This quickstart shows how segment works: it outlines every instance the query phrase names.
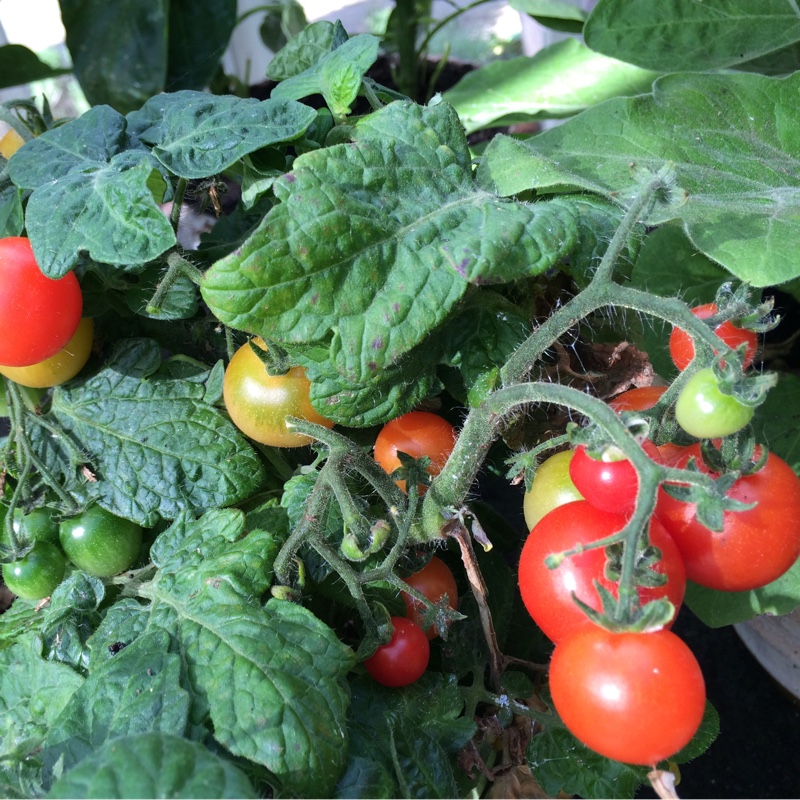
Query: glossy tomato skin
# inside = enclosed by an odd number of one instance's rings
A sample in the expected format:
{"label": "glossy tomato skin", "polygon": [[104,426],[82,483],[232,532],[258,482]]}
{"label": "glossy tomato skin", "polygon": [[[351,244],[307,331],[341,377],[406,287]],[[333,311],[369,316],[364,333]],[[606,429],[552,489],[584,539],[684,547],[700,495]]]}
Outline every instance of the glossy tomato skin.
{"label": "glossy tomato skin", "polygon": [[[553,510],[534,527],[523,546],[518,569],[518,579],[522,600],[528,612],[539,627],[552,641],[557,642],[587,622],[587,617],[573,600],[572,593],[596,610],[601,610],[601,601],[594,585],[595,581],[618,597],[618,585],[605,577],[606,554],[604,548],[591,549],[565,559],[559,566],[551,570],[543,563],[548,555],[572,549],[579,544],[586,545],[612,535],[623,528],[627,520],[625,516],[597,509],[584,500],[566,504]],[[686,573],[679,550],[663,526],[656,520],[652,520],[650,526],[651,543],[661,551],[662,557],[655,570],[667,576],[667,582],[660,587],[639,587],[639,597],[642,604],[662,597],[671,601],[678,612],[683,600],[686,583]]]}
{"label": "glossy tomato skin", "polygon": [[23,237],[0,238],[0,331],[0,366],[19,367],[36,364],[56,354],[73,336],[81,319],[82,297],[80,286],[73,272],[57,280],[46,277],[39,268],[28,239]]}
{"label": "glossy tomato skin", "polygon": [[26,555],[18,561],[2,565],[2,573],[5,584],[12,593],[24,599],[37,601],[50,596],[63,578],[65,570],[65,557],[56,545],[47,541],[37,541]]}
{"label": "glossy tomato skin", "polygon": [[[333,422],[321,416],[313,407],[310,400],[310,383],[303,368],[299,366],[291,368],[285,375],[269,375],[264,364],[247,343],[237,350],[226,368],[223,386],[223,396],[226,408],[234,424],[249,438],[269,446],[289,448],[303,446],[311,443],[313,439],[286,428],[286,417],[291,416],[304,419],[329,428],[333,427]],[[267,349],[262,339],[256,338],[253,343],[262,349]]]}
{"label": "glossy tomato skin", "polygon": [[[569,468],[569,474],[575,486],[585,499],[598,509],[624,514],[631,514],[636,504],[639,482],[635,467],[625,458],[617,460],[596,459],[590,455],[583,445],[577,447]],[[659,450],[647,439],[642,446],[647,455],[654,461],[661,462]]]}
{"label": "glossy tomato skin", "polygon": [[[709,588],[728,591],[743,591],[758,588],[778,578],[791,567],[800,555],[800,479],[782,459],[770,452],[764,467],[754,474],[740,478],[728,493],[728,497],[747,503],[758,503],[753,509],[745,511],[725,511],[723,517],[723,531],[713,533],[695,519],[695,504],[682,502],[670,496],[661,488],[655,514],[672,536],[684,559],[688,579]],[[702,462],[699,443],[687,448],[675,466],[684,468],[693,455],[702,472],[710,472]]]}
{"label": "glossy tomato skin", "polygon": [[[435,604],[446,595],[449,607],[456,611],[458,607],[458,591],[454,576],[448,566],[439,557],[433,556],[422,569],[404,579],[405,582],[418,591],[430,601]],[[406,607],[406,617],[420,627],[424,624],[424,606],[406,593],[401,593]],[[439,636],[433,624],[424,632],[429,640]]]}
{"label": "glossy tomato skin", "polygon": [[22,367],[0,367],[0,373],[16,383],[31,388],[47,388],[59,385],[76,376],[87,362],[91,353],[94,328],[92,318],[83,318],[69,342],[54,355],[38,363]]}
{"label": "glossy tomato skin", "polygon": [[390,687],[402,687],[415,682],[423,675],[428,665],[430,654],[430,647],[428,639],[420,627],[406,618],[393,616],[391,620],[394,629],[391,640],[387,644],[380,646],[372,656],[365,660],[364,664],[369,674],[380,684]]}
{"label": "glossy tomato skin", "polygon": [[530,531],[550,510],[576,500],[584,499],[570,477],[570,465],[575,453],[573,449],[554,454],[539,465],[532,482],[530,490],[525,493],[523,503],[525,523]]}
{"label": "glossy tomato skin", "polygon": [[134,522],[117,517],[99,506],[91,506],[79,515],[63,520],[60,525],[59,534],[61,545],[69,560],[78,568],[97,577],[110,577],[130,568],[136,561],[140,553],[142,541],[142,528]]}
{"label": "glossy tomato skin", "polygon": [[715,438],[728,436],[744,428],[751,420],[754,414],[754,409],[741,403],[733,396],[724,394],[720,391],[719,382],[710,367],[699,371],[688,380],[679,394],[675,409],[676,420],[684,431],[698,438]]}
{"label": "glossy tomato skin", "polygon": [[[427,472],[432,476],[438,475],[446,462],[455,444],[456,436],[454,428],[448,421],[436,414],[425,411],[412,411],[392,420],[383,427],[377,436],[374,447],[374,459],[387,473],[391,473],[402,465],[397,452],[403,452],[416,459],[426,456],[432,460]],[[400,480],[396,483],[404,492],[406,489],[405,481]]]}
{"label": "glossy tomato skin", "polygon": [[[747,345],[743,365],[744,370],[751,365],[754,359],[758,344],[757,334],[752,331],[739,328],[730,320],[722,323],[714,329],[715,334],[733,350],[743,344]],[[669,343],[670,354],[674,364],[681,372],[687,367],[694,357],[694,348],[691,337],[680,328],[674,328],[670,336]],[[700,319],[706,319],[717,313],[718,307],[713,303],[707,303],[692,309],[692,313]]]}
{"label": "glossy tomato skin", "polygon": [[651,386],[639,387],[628,390],[620,394],[608,401],[609,406],[619,413],[625,411],[643,411],[654,407],[660,399],[668,387],[664,386],[649,385]]}
{"label": "glossy tomato skin", "polygon": [[568,729],[584,744],[607,758],[628,763],[652,766],[673,755],[690,741],[698,729],[704,715],[706,696],[703,675],[693,653],[682,640],[668,630],[646,633],[612,633],[588,622],[555,646],[550,666],[550,687],[555,708]]}

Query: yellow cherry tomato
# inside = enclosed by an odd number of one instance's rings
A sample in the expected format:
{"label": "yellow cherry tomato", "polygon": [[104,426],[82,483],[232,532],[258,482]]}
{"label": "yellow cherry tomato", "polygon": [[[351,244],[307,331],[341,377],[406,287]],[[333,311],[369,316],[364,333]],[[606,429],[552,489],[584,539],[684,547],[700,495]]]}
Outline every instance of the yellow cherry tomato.
{"label": "yellow cherry tomato", "polygon": [[529,491],[525,493],[523,510],[526,523],[530,531],[540,519],[553,509],[561,505],[584,498],[573,483],[569,473],[569,466],[575,451],[569,450],[557,453],[547,459],[538,467]]}

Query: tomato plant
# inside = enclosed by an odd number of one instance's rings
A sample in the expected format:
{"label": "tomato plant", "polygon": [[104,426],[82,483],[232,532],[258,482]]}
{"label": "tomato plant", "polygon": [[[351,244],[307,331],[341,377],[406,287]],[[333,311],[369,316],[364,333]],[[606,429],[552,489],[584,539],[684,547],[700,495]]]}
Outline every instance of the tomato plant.
{"label": "tomato plant", "polygon": [[32,549],[20,560],[2,565],[3,579],[9,590],[18,596],[31,601],[37,601],[49,596],[62,580],[65,570],[65,559],[59,548],[51,542],[41,540],[35,542]]}
{"label": "tomato plant", "polygon": [[[638,476],[634,467],[616,448],[610,448],[604,451],[598,459],[588,453],[586,446],[577,447],[569,466],[569,475],[576,488],[584,498],[594,506],[603,510],[627,514],[632,512],[636,501],[639,483]],[[653,443],[646,440],[642,445],[643,449],[652,460],[661,461],[661,455]]]}
{"label": "tomato plant", "polygon": [[379,683],[385,686],[400,688],[415,682],[421,678],[428,666],[430,654],[430,647],[426,633],[416,624],[407,618],[392,616],[391,621],[393,631],[390,641],[378,647],[374,654],[364,661],[364,665],[371,676]]}
{"label": "tomato plant", "polygon": [[[746,348],[742,367],[745,369],[752,364],[758,345],[757,333],[749,330],[740,328],[729,320],[718,324],[714,329],[714,333],[727,345],[732,349],[736,349],[743,344]],[[682,371],[687,367],[694,357],[695,352],[691,337],[686,332],[679,328],[674,328],[670,336],[669,343],[670,355],[676,367]],[[700,319],[706,319],[717,313],[718,309],[715,303],[708,303],[693,308],[692,313]]]}
{"label": "tomato plant", "polygon": [[754,414],[754,409],[742,403],[733,396],[722,392],[719,381],[711,368],[704,368],[690,378],[680,392],[675,408],[675,415],[679,425],[688,433],[698,438],[714,438],[727,436],[737,432],[750,422]]}
{"label": "tomato plant", "polygon": [[42,273],[35,259],[29,240],[23,237],[7,237],[0,240],[0,327],[3,333],[0,343],[0,366],[19,367],[36,364],[54,355],[70,341],[80,321],[82,306],[82,293],[76,277],[72,272],[57,280],[53,280]]}
{"label": "tomato plant", "polygon": [[570,465],[576,450],[568,450],[554,454],[540,464],[536,471],[530,488],[524,495],[523,508],[526,525],[529,531],[552,509],[569,502],[584,498],[575,486],[570,475]]}
{"label": "tomato plant", "polygon": [[550,665],[550,685],[554,705],[565,724],[576,737],[589,747],[610,758],[634,764],[655,765],[674,754],[688,743],[697,731],[704,714],[706,696],[704,679],[696,659],[685,643],[671,632],[665,630],[649,633],[613,633],[587,623],[556,645]]}
{"label": "tomato plant", "polygon": [[[439,557],[433,556],[423,568],[403,579],[407,584],[418,591],[432,603],[436,604],[446,596],[449,607],[456,611],[458,607],[458,592],[455,579],[449,567]],[[406,617],[421,628],[424,624],[425,614],[425,606],[405,591],[402,595],[406,608]],[[428,639],[432,639],[438,636],[435,626],[430,625],[425,632]]]}
{"label": "tomato plant", "polygon": [[136,561],[140,553],[142,542],[142,529],[136,523],[117,517],[101,507],[96,505],[87,509],[77,516],[66,519],[60,523],[59,534],[61,545],[68,559],[78,568],[98,577],[110,577],[130,568]]}
{"label": "tomato plant", "polygon": [[[374,445],[374,454],[376,462],[388,473],[392,473],[402,465],[397,453],[402,452],[416,459],[426,456],[431,462],[427,470],[431,476],[438,475],[452,451],[456,436],[454,428],[448,421],[436,414],[424,411],[412,411],[388,422],[379,432]],[[400,480],[396,483],[405,491],[406,485],[405,480]]]}
{"label": "tomato plant", "polygon": [[59,385],[76,376],[85,365],[91,353],[93,336],[93,322],[91,318],[82,318],[70,341],[54,355],[38,363],[21,367],[0,367],[0,373],[16,383],[31,388],[45,388]]}
{"label": "tomato plant", "polygon": [[[684,559],[688,578],[697,583],[711,588],[729,591],[744,591],[764,586],[784,574],[800,556],[800,479],[782,459],[770,452],[763,468],[752,474],[740,477],[726,494],[729,499],[756,506],[747,510],[727,510],[723,512],[723,527],[721,531],[711,531],[696,519],[696,504],[675,499],[661,489],[655,514],[673,537]],[[692,457],[702,472],[709,473],[700,455],[700,447],[698,443],[687,448],[677,466],[685,466]]]}
{"label": "tomato plant", "polygon": [[[549,570],[544,561],[550,555],[590,545],[620,531],[626,523],[626,516],[600,510],[583,500],[561,505],[549,513],[532,529],[523,546],[518,567],[518,581],[523,603],[534,621],[551,640],[557,642],[587,621],[586,615],[574,601],[573,595],[596,610],[600,610],[601,602],[594,584],[598,584],[617,597],[618,585],[606,576],[607,555],[605,548],[591,548],[566,558],[556,567]],[[678,547],[661,524],[655,519],[650,522],[649,533],[651,544],[660,551],[660,559],[654,564],[654,574],[667,578],[663,584],[655,586],[640,586],[637,593],[642,604],[658,598],[667,598],[678,611],[685,593],[686,573]]]}
{"label": "tomato plant", "polygon": [[[298,366],[291,368],[285,375],[269,375],[265,366],[249,345],[245,344],[236,351],[225,371],[224,388],[224,399],[226,408],[236,426],[245,434],[256,441],[275,447],[299,447],[308,444],[313,440],[309,437],[290,430],[286,425],[286,417],[298,417],[330,428],[334,424],[317,413],[310,401],[310,383],[303,368]],[[255,339],[255,346],[266,350],[263,340]]]}

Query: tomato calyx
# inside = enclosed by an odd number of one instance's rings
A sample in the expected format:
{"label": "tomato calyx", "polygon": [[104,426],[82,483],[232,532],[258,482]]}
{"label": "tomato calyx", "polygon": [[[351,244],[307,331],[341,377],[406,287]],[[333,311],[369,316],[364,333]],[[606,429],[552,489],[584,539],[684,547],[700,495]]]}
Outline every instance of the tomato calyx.
{"label": "tomato calyx", "polygon": [[248,340],[249,347],[263,365],[270,376],[284,376],[297,364],[291,360],[286,350],[273,342],[268,343],[259,337],[255,337]]}

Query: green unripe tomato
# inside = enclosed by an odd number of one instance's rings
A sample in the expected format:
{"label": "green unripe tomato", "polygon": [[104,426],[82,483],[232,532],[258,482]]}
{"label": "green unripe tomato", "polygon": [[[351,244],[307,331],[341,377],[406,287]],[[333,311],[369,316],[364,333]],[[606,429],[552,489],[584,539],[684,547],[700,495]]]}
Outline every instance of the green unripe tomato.
{"label": "green unripe tomato", "polygon": [[64,520],[60,526],[59,534],[62,547],[70,561],[78,568],[97,577],[110,577],[130,568],[138,558],[142,542],[142,528],[134,522],[117,517],[99,506],[92,506],[78,516]]}
{"label": "green unripe tomato", "polygon": [[18,561],[2,565],[2,575],[8,589],[16,595],[27,600],[37,601],[49,596],[63,579],[65,568],[64,556],[56,545],[46,541],[37,541],[27,555]]}
{"label": "green unripe tomato", "polygon": [[15,509],[14,515],[13,526],[15,533],[22,538],[36,542],[43,541],[58,543],[59,539],[59,525],[53,520],[50,510],[43,508],[37,508],[27,514],[23,513],[21,509]]}
{"label": "green unripe tomato", "polygon": [[698,438],[716,438],[730,435],[744,428],[751,421],[755,409],[740,402],[734,397],[720,392],[719,383],[711,367],[699,371],[689,379],[679,394],[675,409],[676,420],[684,431]]}
{"label": "green unripe tomato", "polygon": [[537,469],[529,491],[525,493],[523,504],[525,521],[529,531],[552,509],[569,502],[583,499],[582,495],[575,486],[570,476],[570,464],[575,453],[574,449],[557,453],[545,460]]}

